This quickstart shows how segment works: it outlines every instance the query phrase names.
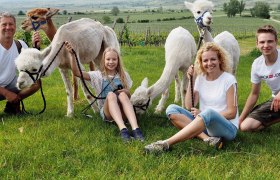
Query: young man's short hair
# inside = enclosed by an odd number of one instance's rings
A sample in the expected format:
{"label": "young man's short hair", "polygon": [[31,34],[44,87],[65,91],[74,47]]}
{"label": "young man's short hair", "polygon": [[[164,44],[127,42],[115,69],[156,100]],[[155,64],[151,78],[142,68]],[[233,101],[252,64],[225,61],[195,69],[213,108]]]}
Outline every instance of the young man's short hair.
{"label": "young man's short hair", "polygon": [[256,38],[258,38],[258,35],[262,33],[270,33],[274,35],[275,36],[275,40],[279,39],[278,38],[277,36],[277,32],[275,28],[271,25],[265,25],[257,29],[256,34]]}

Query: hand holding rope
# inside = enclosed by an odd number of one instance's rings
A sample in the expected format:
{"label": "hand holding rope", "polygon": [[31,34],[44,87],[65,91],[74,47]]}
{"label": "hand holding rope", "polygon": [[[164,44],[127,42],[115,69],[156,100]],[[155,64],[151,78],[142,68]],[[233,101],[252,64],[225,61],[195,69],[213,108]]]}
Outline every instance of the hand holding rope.
{"label": "hand holding rope", "polygon": [[[190,82],[191,96],[191,103],[192,107],[195,107],[194,101],[194,97],[193,84],[193,73],[194,75],[193,71],[194,65],[191,65],[188,70],[187,72],[187,76],[189,77]],[[190,69],[192,69],[192,72],[190,72]]]}

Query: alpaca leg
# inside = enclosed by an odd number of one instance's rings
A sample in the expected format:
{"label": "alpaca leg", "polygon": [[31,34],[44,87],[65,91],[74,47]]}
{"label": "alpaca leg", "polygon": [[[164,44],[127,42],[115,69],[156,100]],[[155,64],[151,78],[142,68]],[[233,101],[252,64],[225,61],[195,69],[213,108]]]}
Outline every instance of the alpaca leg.
{"label": "alpaca leg", "polygon": [[94,71],[95,69],[94,63],[92,61],[91,63],[90,61],[89,66],[90,71]]}
{"label": "alpaca leg", "polygon": [[184,72],[182,78],[180,90],[181,92],[181,99],[182,107],[185,107],[185,102],[184,104],[185,100],[185,97],[187,89],[188,82],[188,78],[187,77],[186,72]]}
{"label": "alpaca leg", "polygon": [[177,103],[180,101],[180,93],[178,92],[182,91],[180,89],[181,82],[180,77],[178,72],[175,76],[175,97],[174,102]]}
{"label": "alpaca leg", "polygon": [[[80,83],[82,88],[83,93],[89,104],[95,100],[95,98],[91,96],[89,92],[87,90],[84,84],[85,83],[80,82],[82,83]],[[93,103],[92,106],[91,106],[94,112],[99,112],[99,110],[96,103]],[[89,87],[88,84],[87,86]]]}
{"label": "alpaca leg", "polygon": [[[72,72],[73,91],[73,94],[74,100],[78,100],[79,98],[78,88],[79,86],[79,78],[75,77]],[[95,63],[91,62],[90,61],[89,66],[90,71],[94,71],[95,69],[94,64]]]}
{"label": "alpaca leg", "polygon": [[164,106],[169,96],[169,88],[167,88],[162,94],[161,98],[156,108],[155,109],[155,113],[160,113],[164,110]]}
{"label": "alpaca leg", "polygon": [[73,75],[73,72],[72,75],[72,81],[73,85],[72,83],[73,87],[73,96],[74,100],[78,100],[79,98],[78,87],[79,79]]}
{"label": "alpaca leg", "polygon": [[64,83],[66,91],[67,97],[67,117],[72,117],[74,113],[74,107],[73,98],[73,94],[72,89],[71,82],[68,75],[68,70],[66,69],[59,69],[60,73]]}

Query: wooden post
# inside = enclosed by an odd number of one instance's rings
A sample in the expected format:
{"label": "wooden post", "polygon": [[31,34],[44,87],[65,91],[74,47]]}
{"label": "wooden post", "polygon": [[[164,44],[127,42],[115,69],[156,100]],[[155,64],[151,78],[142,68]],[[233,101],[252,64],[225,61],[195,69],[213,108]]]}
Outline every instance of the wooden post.
{"label": "wooden post", "polygon": [[114,30],[116,23],[116,18],[115,16],[114,21],[112,27],[113,31]]}
{"label": "wooden post", "polygon": [[124,24],[124,25],[120,33],[119,41],[121,45],[122,43],[122,37],[126,26],[129,18],[129,16],[127,16],[126,21]]}
{"label": "wooden post", "polygon": [[145,45],[146,45],[149,39],[150,35],[150,27],[147,27],[146,31],[145,40]]}

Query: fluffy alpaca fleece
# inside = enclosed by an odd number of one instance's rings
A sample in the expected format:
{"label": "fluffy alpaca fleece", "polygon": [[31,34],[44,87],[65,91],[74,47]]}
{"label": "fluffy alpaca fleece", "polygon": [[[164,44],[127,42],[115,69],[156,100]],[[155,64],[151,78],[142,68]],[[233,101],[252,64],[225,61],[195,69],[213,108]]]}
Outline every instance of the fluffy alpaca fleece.
{"label": "fluffy alpaca fleece", "polygon": [[[32,22],[36,23],[37,28],[37,32],[39,30],[43,30],[51,42],[57,30],[53,23],[52,18],[51,20],[52,16],[53,16],[58,13],[59,9],[53,8],[36,8],[29,10],[26,15],[28,16],[24,19],[24,20],[21,25],[21,27],[24,31],[29,32],[33,30]],[[78,88],[78,83],[79,78],[78,78],[73,75],[72,74],[73,88],[73,96],[74,100],[75,100],[79,99]],[[94,70],[94,66],[93,62],[90,62],[90,70]],[[45,22],[47,23],[42,23]]]}
{"label": "fluffy alpaca fleece", "polygon": [[[111,28],[104,26],[99,22],[88,18],[82,18],[82,19],[71,22],[61,26],[57,31],[50,45],[42,51],[32,50],[27,49],[20,54],[16,60],[16,64],[19,71],[19,77],[17,83],[20,89],[31,86],[33,82],[31,79],[24,71],[25,69],[32,73],[35,69],[38,70],[42,64],[43,66],[43,72],[54,58],[54,61],[46,72],[46,76],[50,75],[56,67],[59,67],[60,72],[64,82],[66,89],[67,99],[68,105],[67,112],[67,116],[72,117],[74,110],[73,99],[71,83],[69,76],[68,71],[70,67],[70,55],[68,51],[63,47],[56,57],[55,56],[65,41],[71,42],[77,54],[78,58],[82,64],[87,63],[93,61],[99,66],[103,51],[107,47],[114,47],[120,53],[120,48],[115,32]],[[86,98],[89,98],[88,101],[93,101],[93,99],[87,92],[83,87],[83,89]]]}
{"label": "fluffy alpaca fleece", "polygon": [[[40,59],[42,58],[40,51],[34,48],[30,48],[26,49],[22,48],[20,57],[25,60],[24,61],[24,63],[22,63],[23,61],[19,60],[19,58],[18,57],[15,61],[15,63],[18,69],[24,70],[27,69],[32,69],[33,72],[37,72],[38,70],[37,68],[41,66],[42,62]],[[28,82],[27,83],[32,84],[33,82],[31,78],[27,78]],[[23,74],[24,76],[27,75],[27,76],[29,75],[25,73]],[[27,82],[23,82],[25,83]],[[29,81],[30,80],[32,81]]]}
{"label": "fluffy alpaca fleece", "polygon": [[[180,87],[182,106],[184,106],[184,101],[187,84],[186,72],[188,68],[192,63],[196,53],[196,44],[194,39],[192,35],[185,29],[181,27],[177,27],[170,32],[166,40],[165,47],[165,61],[166,61],[164,69],[160,78],[156,83],[149,87],[148,86],[148,79],[146,78],[142,81],[141,85],[135,90],[131,97],[131,101],[133,105],[139,106],[144,105],[150,100],[149,106],[153,99],[162,93],[162,97],[158,104],[156,108],[156,112],[160,112],[164,109],[164,105],[168,97],[169,91],[169,87],[171,83],[179,72],[179,69],[183,74]],[[145,112],[145,110],[136,107],[136,113],[140,114]]]}
{"label": "fluffy alpaca fleece", "polygon": [[214,5],[211,1],[205,0],[196,0],[194,3],[186,2],[185,3],[186,8],[190,10],[193,14],[194,18],[197,19],[203,15],[202,22],[203,26],[199,25],[197,26],[199,31],[200,35],[204,37],[204,42],[213,42],[213,41],[225,49],[229,55],[230,59],[230,65],[232,72],[232,74],[236,75],[236,70],[239,62],[240,52],[240,48],[238,42],[235,38],[230,32],[226,31],[224,31],[217,35],[214,39],[208,29],[209,29],[213,21],[212,13],[213,11]]}

